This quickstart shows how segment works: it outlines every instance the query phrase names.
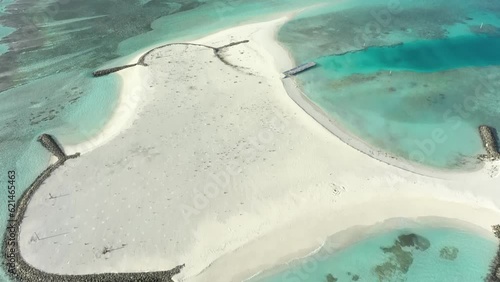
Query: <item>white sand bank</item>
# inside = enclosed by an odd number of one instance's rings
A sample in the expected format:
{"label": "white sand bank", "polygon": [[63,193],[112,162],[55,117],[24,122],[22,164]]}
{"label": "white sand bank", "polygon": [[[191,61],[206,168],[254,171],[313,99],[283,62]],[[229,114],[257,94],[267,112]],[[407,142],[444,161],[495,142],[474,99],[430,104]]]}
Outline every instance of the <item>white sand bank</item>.
{"label": "white sand bank", "polygon": [[[236,27],[201,39],[197,43],[219,46],[249,38],[250,43],[232,47],[223,52],[229,62],[242,67],[235,69],[219,61],[210,49],[199,47],[173,46],[155,51],[149,59],[150,66],[125,70],[122,74],[124,81],[122,97],[135,97],[136,104],[124,109],[125,119],[118,114],[108,128],[116,130],[113,139],[76,160],[71,160],[46,181],[31,201],[20,232],[21,253],[30,264],[49,272],[71,274],[166,270],[185,263],[186,267],[177,278],[183,281],[239,281],[261,270],[314,250],[327,236],[357,225],[370,225],[390,218],[432,216],[455,218],[472,223],[486,230],[493,224],[500,223],[500,178],[492,178],[484,171],[444,179],[419,175],[381,162],[347,145],[304,112],[287,94],[282,83],[280,73],[292,63],[274,39],[275,31],[287,18],[281,18],[273,21]],[[114,250],[103,254],[105,246]]]}
{"label": "white sand bank", "polygon": [[[96,135],[89,135],[87,141],[77,144],[65,144],[64,148],[67,155],[78,153],[85,154],[97,148],[106,144],[117,137],[122,132],[129,128],[136,119],[141,111],[141,107],[145,105],[148,97],[146,89],[149,87],[151,75],[150,69],[141,66],[137,66],[132,68],[126,69],[120,72],[122,83],[120,96],[116,107],[109,120],[102,130]],[[129,62],[134,65],[142,55],[138,54]]]}

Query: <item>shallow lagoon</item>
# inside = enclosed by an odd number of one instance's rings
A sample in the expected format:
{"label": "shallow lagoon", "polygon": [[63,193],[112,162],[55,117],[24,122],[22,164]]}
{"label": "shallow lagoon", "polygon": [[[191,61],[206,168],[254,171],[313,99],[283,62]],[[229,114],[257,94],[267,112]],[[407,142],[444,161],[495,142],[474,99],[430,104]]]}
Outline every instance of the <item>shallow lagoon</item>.
{"label": "shallow lagoon", "polygon": [[500,96],[496,95],[498,67],[485,67],[493,65],[500,65],[500,37],[486,37],[482,35],[440,40],[424,41],[389,47],[376,47],[343,55],[318,58],[320,67],[300,77],[303,88],[309,97],[338,121],[341,126],[373,145],[398,156],[427,165],[443,168],[472,168],[477,162],[476,157],[484,150],[476,128],[483,123],[500,129],[500,123],[497,118],[500,113]]}
{"label": "shallow lagoon", "polygon": [[500,63],[500,33],[499,4],[486,4],[481,1],[424,1],[416,3],[409,1],[400,1],[396,9],[381,1],[376,1],[370,6],[354,5],[355,1],[316,12],[309,12],[286,24],[279,33],[279,39],[291,52],[297,62],[315,61],[319,63],[318,67],[297,77],[298,82],[308,97],[328,114],[341,127],[369,144],[382,154],[386,152],[416,163],[444,169],[473,169],[479,165],[477,157],[483,150],[477,127],[483,123],[499,129],[500,98],[496,93],[499,86],[497,74]]}
{"label": "shallow lagoon", "polygon": [[500,65],[500,37],[481,35],[470,35],[432,40],[423,40],[386,47],[372,47],[359,51],[355,51],[340,55],[336,55],[324,57],[317,60],[323,70],[330,75],[332,79],[338,79],[355,74],[366,74],[384,71],[434,72],[444,71],[458,68],[491,66]]}
{"label": "shallow lagoon", "polygon": [[[285,270],[277,269],[266,272],[248,281],[253,282],[313,282],[375,281],[440,282],[445,281],[454,282],[479,282],[483,281],[491,261],[496,253],[497,246],[496,242],[476,234],[458,229],[446,228],[433,228],[420,227],[394,230],[378,233],[344,248],[324,247],[316,253],[304,259],[291,262],[287,265]],[[325,246],[332,246],[336,244],[333,236]]]}

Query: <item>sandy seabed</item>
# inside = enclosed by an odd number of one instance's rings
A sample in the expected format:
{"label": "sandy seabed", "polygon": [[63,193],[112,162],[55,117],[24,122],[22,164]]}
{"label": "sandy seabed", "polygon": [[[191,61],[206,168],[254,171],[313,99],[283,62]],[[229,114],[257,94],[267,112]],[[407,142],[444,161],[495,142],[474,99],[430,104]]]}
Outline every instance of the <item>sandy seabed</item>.
{"label": "sandy seabed", "polygon": [[500,178],[490,177],[490,164],[481,170],[467,173],[423,174],[400,168],[402,161],[394,160],[381,161],[350,146],[349,140],[331,133],[335,126],[299,93],[292,81],[284,81],[281,73],[294,65],[289,55],[275,40],[276,30],[291,17],[280,15],[274,20],[234,27],[194,41],[216,47],[247,39],[251,42],[227,48],[222,54],[233,67],[218,60],[211,49],[195,46],[171,46],[156,50],[147,59],[149,67],[140,66],[119,72],[123,82],[121,97],[116,112],[101,134],[82,144],[65,144],[67,153],[84,152],[81,158],[70,161],[47,180],[30,202],[20,233],[21,252],[26,261],[44,271],[65,274],[154,271],[169,269],[181,264],[187,265],[176,278],[180,281],[241,281],[261,271],[308,254],[322,245],[326,238],[338,232],[339,242],[350,243],[340,238],[359,238],[359,226],[371,226],[394,218],[419,219],[430,216],[441,218],[437,222],[488,234],[491,225],[500,223]]}

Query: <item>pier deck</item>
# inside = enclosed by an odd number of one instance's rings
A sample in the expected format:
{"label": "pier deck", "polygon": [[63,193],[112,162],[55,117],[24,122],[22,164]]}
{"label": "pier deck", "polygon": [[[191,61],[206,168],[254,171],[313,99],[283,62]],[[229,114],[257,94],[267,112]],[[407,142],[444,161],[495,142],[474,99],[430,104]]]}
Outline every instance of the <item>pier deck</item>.
{"label": "pier deck", "polygon": [[303,64],[289,70],[284,72],[285,78],[295,75],[310,69],[316,66],[317,64],[314,62],[310,62]]}

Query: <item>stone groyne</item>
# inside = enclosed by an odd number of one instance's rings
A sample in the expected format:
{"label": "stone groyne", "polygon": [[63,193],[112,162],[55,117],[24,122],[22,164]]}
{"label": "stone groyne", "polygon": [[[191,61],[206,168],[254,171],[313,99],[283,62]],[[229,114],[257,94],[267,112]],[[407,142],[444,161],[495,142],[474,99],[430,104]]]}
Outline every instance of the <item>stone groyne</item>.
{"label": "stone groyne", "polygon": [[250,40],[242,40],[244,41],[233,42],[223,46],[217,47],[202,44],[190,43],[171,43],[159,46],[152,49],[147,52],[140,57],[137,64],[140,65],[144,66],[148,66],[148,65],[145,61],[147,56],[156,50],[159,49],[170,46],[179,45],[193,46],[197,46],[212,49],[217,58],[226,64],[231,65],[229,66],[235,67],[237,67],[227,62],[221,54],[220,52],[227,48],[241,44],[250,42],[248,41]]}
{"label": "stone groyne", "polygon": [[138,64],[131,64],[129,65],[121,66],[107,69],[99,70],[93,72],[93,76],[96,77],[104,76],[112,73],[117,72],[124,69],[136,66]]}
{"label": "stone groyne", "polygon": [[225,64],[233,68],[237,69],[241,68],[235,65],[234,65],[227,61],[221,53],[221,51],[225,50],[227,48],[241,44],[247,43],[250,41],[248,40],[244,40],[242,41],[234,42],[220,47],[214,48],[212,47],[213,50],[216,57]]}
{"label": "stone groyne", "polygon": [[238,68],[239,67],[230,63],[222,56],[220,52],[227,48],[237,45],[250,42],[248,40],[242,40],[244,41],[233,42],[229,44],[219,47],[214,47],[202,44],[190,43],[171,43],[159,46],[152,49],[145,53],[139,58],[137,63],[123,66],[115,67],[107,69],[99,70],[93,72],[93,76],[96,77],[104,76],[112,73],[120,71],[127,68],[133,67],[138,65],[145,66],[149,66],[146,62],[146,57],[154,51],[166,47],[176,45],[196,46],[208,48],[213,50],[216,57],[220,60],[225,64],[230,66],[234,68]]}
{"label": "stone groyne", "polygon": [[495,130],[494,129],[490,127],[485,125],[481,125],[480,127],[479,125],[479,133],[481,137],[483,144],[484,147],[486,151],[486,154],[479,157],[482,160],[487,160],[491,161],[500,160],[500,154],[498,150],[498,146],[496,138]]}
{"label": "stone groyne", "polygon": [[4,260],[2,265],[13,281],[20,282],[122,282],[173,282],[172,277],[181,271],[184,265],[180,265],[170,270],[153,272],[127,273],[110,273],[79,275],[67,275],[48,273],[40,270],[27,263],[23,258],[20,251],[19,240],[20,227],[24,218],[25,212],[32,197],[37,190],[51,174],[68,160],[79,157],[79,153],[70,156],[66,156],[63,150],[52,136],[47,134],[43,134],[37,139],[43,146],[58,158],[57,162],[51,165],[43,171],[18,199],[13,210],[9,216],[7,227],[5,231],[2,247]]}
{"label": "stone groyne", "polygon": [[290,76],[293,76],[305,71],[306,71],[316,66],[318,64],[314,62],[309,62],[295,67],[291,69],[284,72],[282,73],[286,76],[284,77],[287,78]]}
{"label": "stone groyne", "polygon": [[245,43],[247,43],[250,41],[248,40],[242,40],[244,41],[233,42],[223,46],[214,48],[216,52],[220,51],[220,50],[234,46]]}
{"label": "stone groyne", "polygon": [[[485,277],[485,282],[500,282],[500,245],[495,256],[490,266],[490,270],[486,278]],[[493,227],[492,225],[493,232],[498,239],[500,240],[500,225],[494,225]]]}
{"label": "stone groyne", "polygon": [[38,141],[50,152],[60,160],[64,160],[68,158],[61,147],[57,142],[54,137],[48,134],[43,134],[38,137],[37,141]]}

